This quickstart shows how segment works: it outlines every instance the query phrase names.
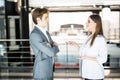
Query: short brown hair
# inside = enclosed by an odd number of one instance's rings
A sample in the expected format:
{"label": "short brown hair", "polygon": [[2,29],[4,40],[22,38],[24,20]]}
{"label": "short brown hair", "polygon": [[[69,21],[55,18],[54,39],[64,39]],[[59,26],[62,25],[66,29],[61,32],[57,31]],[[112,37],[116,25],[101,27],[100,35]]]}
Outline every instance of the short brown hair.
{"label": "short brown hair", "polygon": [[34,9],[31,13],[32,13],[32,18],[34,23],[37,24],[37,17],[38,17],[42,18],[43,14],[50,12],[47,10],[49,9],[44,8],[38,8]]}

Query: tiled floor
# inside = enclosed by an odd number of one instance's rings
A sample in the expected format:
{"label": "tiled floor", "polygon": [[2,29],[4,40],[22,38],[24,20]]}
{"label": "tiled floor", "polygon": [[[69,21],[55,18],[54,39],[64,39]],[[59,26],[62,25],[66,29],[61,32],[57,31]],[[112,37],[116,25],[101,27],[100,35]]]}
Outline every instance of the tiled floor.
{"label": "tiled floor", "polygon": [[[68,79],[62,78],[58,78],[60,79],[56,78],[53,80],[83,80],[85,79],[75,78],[66,78]],[[107,78],[103,80],[120,80],[120,78],[114,78],[116,79],[112,78]]]}
{"label": "tiled floor", "polygon": [[[61,71],[55,71],[54,74],[54,80],[85,80],[81,78],[79,74],[79,71],[77,70],[63,70],[65,71],[59,70]],[[32,74],[33,76],[32,72],[8,72],[10,73],[5,74],[7,73],[1,73],[1,77],[0,80],[29,80],[33,80],[32,77],[33,79]],[[112,73],[109,74],[109,76],[105,76],[107,77],[103,80],[120,80],[120,76],[119,78],[120,74],[119,69],[118,72],[113,71],[115,72],[111,71]],[[8,79],[5,77],[9,76]],[[2,75],[4,78],[2,79]]]}

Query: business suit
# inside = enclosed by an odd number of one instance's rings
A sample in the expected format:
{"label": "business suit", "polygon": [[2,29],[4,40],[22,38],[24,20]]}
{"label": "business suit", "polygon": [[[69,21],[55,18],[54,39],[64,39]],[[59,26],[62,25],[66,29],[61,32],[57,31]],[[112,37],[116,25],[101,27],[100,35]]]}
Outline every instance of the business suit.
{"label": "business suit", "polygon": [[[35,27],[31,33],[30,36],[30,44],[32,48],[34,53],[35,53],[35,59],[34,66],[33,70],[34,80],[53,80],[53,58],[56,54],[57,52],[58,54],[59,50],[57,46],[53,45],[54,43],[49,34],[48,32],[48,34],[49,42],[48,40],[46,37],[38,27]],[[48,42],[50,43],[52,47],[50,47],[46,45],[46,42]]]}

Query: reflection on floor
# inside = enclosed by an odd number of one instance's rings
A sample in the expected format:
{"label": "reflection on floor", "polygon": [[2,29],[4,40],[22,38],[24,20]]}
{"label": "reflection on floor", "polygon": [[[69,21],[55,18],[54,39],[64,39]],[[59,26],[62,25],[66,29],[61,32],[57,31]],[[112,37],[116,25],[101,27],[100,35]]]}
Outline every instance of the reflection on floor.
{"label": "reflection on floor", "polygon": [[[56,78],[53,80],[83,80],[85,79],[77,78],[70,78],[64,79],[66,78],[62,78],[58,79],[60,78]],[[120,80],[120,78],[111,79],[113,78],[108,78],[103,80]]]}
{"label": "reflection on floor", "polygon": [[[33,66],[24,66],[20,65],[16,66],[12,65],[13,66],[7,66],[3,65],[3,64],[1,66],[0,64],[0,80],[33,80]],[[109,45],[108,45],[110,57],[109,61],[109,65],[106,65],[105,68],[106,75],[104,80],[120,80],[120,48],[116,47],[116,45],[111,44]],[[79,69],[77,68],[72,68],[72,66],[67,66],[64,68],[55,68],[54,76],[54,80],[83,80],[79,74]],[[4,60],[7,58],[2,58],[4,59],[0,62],[4,62],[5,61],[5,63],[4,63],[5,65],[7,62]]]}

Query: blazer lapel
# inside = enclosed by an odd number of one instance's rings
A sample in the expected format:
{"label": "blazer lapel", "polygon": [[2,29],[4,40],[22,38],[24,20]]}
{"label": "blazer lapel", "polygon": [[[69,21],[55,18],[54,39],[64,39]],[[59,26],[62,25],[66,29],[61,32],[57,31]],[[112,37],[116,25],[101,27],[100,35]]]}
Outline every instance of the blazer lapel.
{"label": "blazer lapel", "polygon": [[52,40],[49,33],[48,32],[47,30],[46,33],[49,39],[49,42],[52,43]]}
{"label": "blazer lapel", "polygon": [[46,37],[41,30],[36,27],[35,28],[40,34],[44,40],[48,42],[47,38]]}

